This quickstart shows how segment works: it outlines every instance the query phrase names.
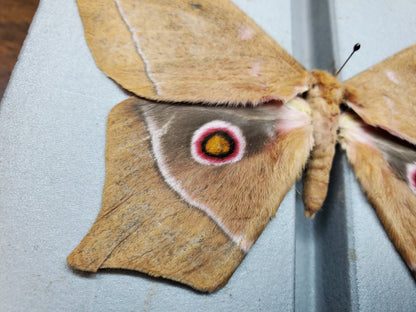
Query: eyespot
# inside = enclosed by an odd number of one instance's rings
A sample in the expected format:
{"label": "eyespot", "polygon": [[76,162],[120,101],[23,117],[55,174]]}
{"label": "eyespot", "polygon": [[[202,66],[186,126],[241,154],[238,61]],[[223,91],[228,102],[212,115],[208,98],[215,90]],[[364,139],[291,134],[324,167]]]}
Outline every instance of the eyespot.
{"label": "eyespot", "polygon": [[416,194],[416,163],[411,163],[413,164],[408,164],[406,170],[407,168],[407,178],[408,180],[409,186],[414,193]]}
{"label": "eyespot", "polygon": [[222,165],[239,161],[243,156],[246,146],[246,142],[241,130],[236,126],[224,121],[216,120],[205,124],[196,130],[193,135],[191,142],[191,154],[195,161],[205,165]]}

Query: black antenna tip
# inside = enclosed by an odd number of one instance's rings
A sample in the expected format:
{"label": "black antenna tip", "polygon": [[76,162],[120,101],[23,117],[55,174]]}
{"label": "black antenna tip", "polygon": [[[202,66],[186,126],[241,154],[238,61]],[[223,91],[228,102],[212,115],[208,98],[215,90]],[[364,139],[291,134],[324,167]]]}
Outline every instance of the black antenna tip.
{"label": "black antenna tip", "polygon": [[361,46],[360,43],[356,43],[353,48],[354,53],[355,52],[359,50]]}

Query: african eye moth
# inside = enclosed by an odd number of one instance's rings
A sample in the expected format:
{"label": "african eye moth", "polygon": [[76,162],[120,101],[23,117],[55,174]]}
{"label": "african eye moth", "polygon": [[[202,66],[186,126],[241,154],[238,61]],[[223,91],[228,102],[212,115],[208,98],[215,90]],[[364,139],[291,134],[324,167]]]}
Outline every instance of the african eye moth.
{"label": "african eye moth", "polygon": [[[413,208],[416,202],[414,191],[414,162],[416,135],[412,127],[401,126],[412,114],[415,95],[415,71],[411,65],[416,47],[412,46],[344,83],[324,71],[308,72],[231,3],[222,1],[176,2],[174,8],[157,3],[122,1],[104,4],[93,11],[113,18],[100,18],[108,29],[114,29],[118,35],[117,40],[125,49],[113,49],[114,56],[108,63],[108,38],[97,26],[97,18],[91,18],[91,2],[78,0],[89,45],[98,65],[112,78],[137,96],[119,104],[110,114],[107,135],[107,174],[101,213],[87,236],[68,258],[69,264],[78,269],[94,272],[100,268],[126,268],[176,280],[203,291],[213,291],[226,282],[274,214],[286,193],[306,167],[304,198],[307,216],[316,215],[325,198],[336,141],[342,145],[364,190],[373,204],[392,241],[410,268],[414,268],[416,262],[415,245]],[[143,18],[153,11],[164,17],[168,10],[169,17],[156,22]],[[409,155],[400,159],[390,136]],[[218,54],[218,47],[229,46],[231,41],[233,45],[233,52]],[[223,25],[227,31],[218,38],[215,25]],[[392,107],[403,112],[404,117],[388,114]],[[346,103],[352,112],[341,111],[340,103]],[[388,136],[378,136],[377,128],[383,129]],[[376,81],[383,86],[382,90],[372,87]],[[126,71],[119,72],[122,61],[130,62],[123,65]],[[110,238],[101,233],[115,233]],[[130,143],[123,149],[122,141]],[[380,107],[381,100],[389,104]]]}

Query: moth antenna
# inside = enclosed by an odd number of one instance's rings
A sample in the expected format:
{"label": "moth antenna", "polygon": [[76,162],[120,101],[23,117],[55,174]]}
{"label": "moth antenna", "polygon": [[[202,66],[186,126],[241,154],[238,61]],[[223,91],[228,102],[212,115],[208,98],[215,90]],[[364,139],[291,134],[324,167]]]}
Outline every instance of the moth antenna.
{"label": "moth antenna", "polygon": [[356,43],[353,48],[353,50],[350,54],[346,60],[340,68],[336,73],[335,76],[337,77],[342,69],[343,69],[346,64],[355,52],[359,50],[360,48],[360,44],[358,43]]}

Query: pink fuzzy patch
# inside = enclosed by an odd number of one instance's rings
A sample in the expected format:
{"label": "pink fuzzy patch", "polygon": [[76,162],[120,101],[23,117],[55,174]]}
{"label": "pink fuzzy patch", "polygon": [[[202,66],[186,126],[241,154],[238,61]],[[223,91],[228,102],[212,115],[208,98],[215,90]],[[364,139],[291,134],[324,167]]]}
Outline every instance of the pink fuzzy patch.
{"label": "pink fuzzy patch", "polygon": [[[279,120],[277,124],[275,129],[277,133],[282,134],[287,133],[294,129],[308,126],[312,127],[312,123],[311,116],[307,112],[310,108],[309,104],[304,100],[298,97],[297,97],[291,101],[286,105],[279,107]],[[298,108],[290,106],[295,102],[301,103]],[[303,106],[305,110],[299,110]]]}
{"label": "pink fuzzy patch", "polygon": [[243,26],[239,28],[238,39],[243,40],[248,40],[252,38],[255,34],[255,32],[251,27],[247,26]]}
{"label": "pink fuzzy patch", "polygon": [[384,95],[383,94],[383,98],[387,106],[393,114],[395,111],[395,105],[393,101],[388,97]]}
{"label": "pink fuzzy patch", "polygon": [[[194,132],[191,142],[191,154],[196,162],[206,165],[222,165],[239,161],[243,157],[246,145],[245,139],[239,127],[237,127],[227,122],[219,120],[215,120],[205,124]],[[204,150],[203,143],[211,134],[222,132],[229,136],[233,144],[233,148],[232,152],[224,157],[218,157],[207,154]]]}
{"label": "pink fuzzy patch", "polygon": [[416,163],[412,163],[407,165],[407,176],[409,184],[409,186],[414,193],[416,194]]}
{"label": "pink fuzzy patch", "polygon": [[250,70],[250,75],[253,76],[257,77],[259,74],[261,69],[261,65],[260,62],[255,62],[252,66]]}
{"label": "pink fuzzy patch", "polygon": [[394,71],[388,70],[386,70],[385,73],[388,79],[392,82],[397,85],[399,85],[400,82],[397,77]]}

